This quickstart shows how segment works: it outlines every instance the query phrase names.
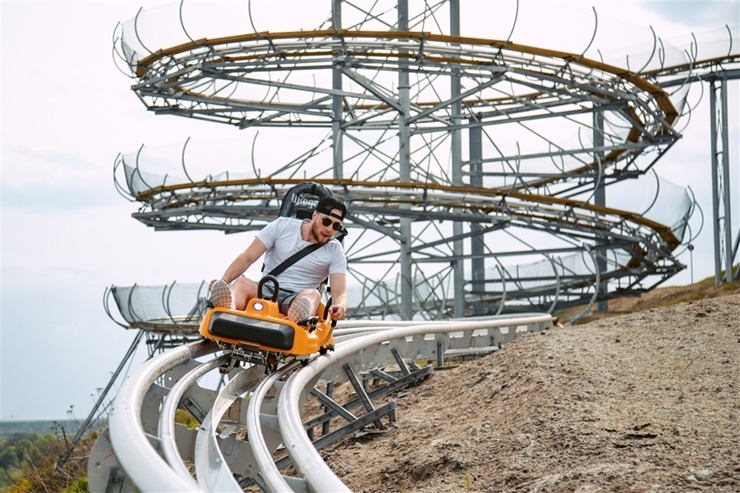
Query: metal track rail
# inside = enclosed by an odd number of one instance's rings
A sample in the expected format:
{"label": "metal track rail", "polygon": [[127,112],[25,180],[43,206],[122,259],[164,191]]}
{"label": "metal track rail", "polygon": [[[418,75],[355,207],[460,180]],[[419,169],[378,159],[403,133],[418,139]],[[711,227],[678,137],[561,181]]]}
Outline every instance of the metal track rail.
{"label": "metal track rail", "polygon": [[[383,426],[382,419],[395,420],[395,403],[391,401],[379,406],[372,401],[397,391],[404,385],[428,377],[433,371],[432,365],[420,368],[414,362],[429,360],[444,364],[444,357],[495,351],[520,335],[545,330],[553,326],[551,315],[533,314],[521,317],[506,317],[439,323],[409,324],[389,327],[387,322],[375,326],[349,328],[337,335],[337,350],[302,364],[295,360],[265,378],[263,367],[233,365],[228,351],[220,354],[215,344],[203,340],[170,350],[144,364],[127,380],[116,398],[108,432],[102,434],[92,451],[88,466],[90,491],[242,491],[247,484],[256,483],[265,491],[347,491],[345,487],[320,458],[317,449],[365,428]],[[345,403],[318,388],[324,384],[329,388],[349,381],[356,398]],[[217,392],[205,389],[198,384],[218,367],[230,380]],[[307,396],[315,399],[325,414],[304,423],[301,413]],[[196,431],[175,423],[177,409],[187,410],[201,423]],[[367,393],[366,384],[372,378],[386,387]],[[287,465],[293,465],[294,476],[284,475]],[[389,366],[399,369],[400,378],[395,377]],[[332,430],[330,424],[340,421],[340,427]]]}
{"label": "metal track rail", "polygon": [[199,491],[190,479],[184,477],[171,467],[157,451],[158,446],[152,443],[146,433],[142,419],[142,408],[145,400],[156,398],[155,381],[176,366],[192,359],[212,353],[218,348],[215,344],[195,343],[171,350],[154,359],[150,360],[126,381],[116,399],[109,423],[110,433],[110,440],[118,462],[126,477],[131,478],[137,491],[182,492]]}
{"label": "metal track rail", "polygon": [[[353,306],[352,317],[446,318],[527,311],[548,311],[592,304],[652,290],[685,268],[679,257],[698,234],[688,224],[698,206],[688,190],[676,191],[664,179],[632,181],[663,168],[667,178],[673,169],[668,157],[694,107],[687,98],[689,86],[736,79],[740,57],[736,33],[729,28],[698,46],[671,49],[651,28],[652,53],[626,53],[604,59],[601,47],[592,44],[601,25],[594,9],[594,25],[578,24],[584,35],[592,29],[589,45],[565,47],[562,39],[543,48],[513,40],[517,15],[509,28],[464,33],[462,19],[485,18],[488,11],[456,0],[390,2],[393,8],[335,0],[294,22],[269,14],[270,23],[231,24],[199,22],[214,11],[222,18],[245,19],[238,2],[216,6],[184,1],[170,10],[142,11],[114,31],[114,51],[122,71],[132,77],[132,89],[149,111],[238,127],[247,135],[234,141],[234,147],[190,141],[168,148],[141,146],[138,150],[119,154],[114,163],[114,184],[124,197],[140,205],[132,217],[158,230],[207,229],[232,233],[258,230],[275,217],[286,190],[299,182],[312,181],[329,186],[348,203],[347,224],[352,233],[345,243],[352,281],[363,287],[362,303]],[[626,179],[640,187],[645,202],[617,200]],[[171,329],[170,318],[161,317],[158,330]],[[733,250],[729,235],[725,235],[725,251]],[[290,139],[296,146],[275,146]]]}

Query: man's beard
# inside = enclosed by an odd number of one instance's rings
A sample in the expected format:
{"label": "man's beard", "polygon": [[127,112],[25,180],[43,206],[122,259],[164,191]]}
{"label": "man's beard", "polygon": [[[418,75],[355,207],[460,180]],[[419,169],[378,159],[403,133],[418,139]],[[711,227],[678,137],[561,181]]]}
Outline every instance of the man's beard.
{"label": "man's beard", "polygon": [[313,225],[310,230],[311,234],[311,235],[316,242],[321,243],[326,243],[331,240],[332,236],[323,241],[322,242],[321,237],[318,231],[318,225]]}

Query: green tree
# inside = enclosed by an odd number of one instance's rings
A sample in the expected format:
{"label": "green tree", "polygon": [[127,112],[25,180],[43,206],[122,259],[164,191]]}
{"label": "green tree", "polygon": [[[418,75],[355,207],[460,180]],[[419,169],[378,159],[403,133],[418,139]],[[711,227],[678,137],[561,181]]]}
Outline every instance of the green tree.
{"label": "green tree", "polygon": [[52,434],[40,435],[33,433],[16,433],[6,439],[0,440],[0,490],[4,493],[18,493],[48,491],[68,493],[88,493],[88,487],[86,475],[87,465],[87,457],[97,435],[97,431],[88,435],[78,446],[77,455],[68,459],[61,471],[56,468],[56,460],[66,449],[66,443],[60,436]]}

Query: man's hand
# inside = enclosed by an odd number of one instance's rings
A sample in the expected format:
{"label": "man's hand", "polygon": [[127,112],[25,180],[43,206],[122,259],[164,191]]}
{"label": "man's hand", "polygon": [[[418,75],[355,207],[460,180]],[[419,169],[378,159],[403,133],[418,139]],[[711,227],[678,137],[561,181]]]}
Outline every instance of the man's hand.
{"label": "man's hand", "polygon": [[336,320],[344,320],[346,313],[346,308],[342,305],[332,305],[329,309],[329,314],[331,319]]}

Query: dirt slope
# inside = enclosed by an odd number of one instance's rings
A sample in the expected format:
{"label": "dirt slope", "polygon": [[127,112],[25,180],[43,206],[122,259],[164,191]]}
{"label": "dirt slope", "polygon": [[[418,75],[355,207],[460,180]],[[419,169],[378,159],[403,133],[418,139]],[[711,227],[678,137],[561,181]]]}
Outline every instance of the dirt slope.
{"label": "dirt slope", "polygon": [[351,438],[321,452],[329,466],[356,492],[682,492],[687,491],[740,492],[740,293],[616,316],[521,338],[494,354],[446,371],[439,371],[404,397],[398,397],[397,425],[366,439]]}

